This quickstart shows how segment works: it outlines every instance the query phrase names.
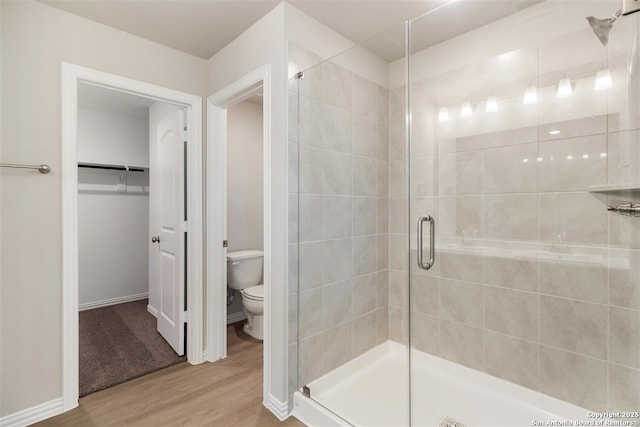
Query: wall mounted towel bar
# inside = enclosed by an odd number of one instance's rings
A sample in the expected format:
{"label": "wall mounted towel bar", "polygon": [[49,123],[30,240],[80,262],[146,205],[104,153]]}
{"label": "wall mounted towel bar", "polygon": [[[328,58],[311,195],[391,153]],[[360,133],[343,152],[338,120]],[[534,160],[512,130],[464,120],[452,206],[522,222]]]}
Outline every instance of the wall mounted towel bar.
{"label": "wall mounted towel bar", "polygon": [[45,164],[37,165],[22,165],[18,164],[0,163],[0,167],[5,168],[11,168],[28,169],[37,170],[42,174],[48,174],[51,170],[49,166]]}

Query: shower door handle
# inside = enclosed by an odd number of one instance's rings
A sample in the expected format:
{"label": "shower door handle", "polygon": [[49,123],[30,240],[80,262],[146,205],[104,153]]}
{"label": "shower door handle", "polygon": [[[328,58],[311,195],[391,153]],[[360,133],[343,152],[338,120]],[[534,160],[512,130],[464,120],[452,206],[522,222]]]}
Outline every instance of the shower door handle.
{"label": "shower door handle", "polygon": [[[418,241],[417,254],[417,261],[419,268],[425,270],[429,270],[433,266],[435,259],[435,223],[434,218],[429,215],[423,215],[418,219],[417,230]],[[428,221],[430,224],[430,255],[429,260],[425,263],[423,259],[423,224]]]}

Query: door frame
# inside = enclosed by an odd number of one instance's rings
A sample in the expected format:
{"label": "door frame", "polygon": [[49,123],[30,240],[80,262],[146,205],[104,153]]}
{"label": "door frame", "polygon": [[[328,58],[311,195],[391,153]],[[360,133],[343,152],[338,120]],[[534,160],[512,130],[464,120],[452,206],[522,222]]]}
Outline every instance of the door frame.
{"label": "door frame", "polygon": [[280,305],[273,298],[273,276],[274,262],[271,251],[272,241],[272,122],[272,84],[270,64],[266,64],[206,98],[207,100],[207,133],[206,152],[207,188],[206,225],[207,231],[206,251],[207,255],[206,270],[208,318],[207,322],[207,360],[212,362],[227,357],[227,304],[226,259],[223,241],[227,239],[226,231],[227,199],[227,107],[245,99],[261,89],[263,93],[263,185],[264,268],[263,272],[264,300],[263,404],[282,419],[288,415],[286,408],[271,395],[271,377],[279,372],[275,355],[277,350],[273,344],[274,334],[284,335],[287,331],[274,331],[273,316]]}
{"label": "door frame", "polygon": [[185,107],[187,118],[187,167],[187,204],[189,215],[186,229],[188,237],[186,249],[189,256],[186,261],[187,281],[187,350],[188,360],[191,364],[203,363],[203,263],[202,214],[203,210],[202,147],[202,98],[197,96],[69,63],[63,62],[61,66],[62,88],[61,94],[62,106],[62,327],[62,373],[63,411],[78,407],[79,385],[78,246],[78,204],[77,139],[78,83],[87,84]]}

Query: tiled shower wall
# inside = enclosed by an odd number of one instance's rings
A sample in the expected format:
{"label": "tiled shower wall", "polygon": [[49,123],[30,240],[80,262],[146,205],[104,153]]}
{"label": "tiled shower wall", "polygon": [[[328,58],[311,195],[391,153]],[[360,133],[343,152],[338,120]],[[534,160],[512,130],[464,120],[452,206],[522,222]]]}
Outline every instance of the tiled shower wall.
{"label": "tiled shower wall", "polygon": [[[388,339],[388,203],[389,145],[389,95],[386,89],[328,60],[305,72],[304,79],[291,81],[289,94],[290,220],[290,266],[299,269],[290,271],[290,353],[295,361],[296,331],[299,336],[299,381],[295,381],[295,371],[291,371],[292,390],[315,379]],[[320,63],[320,59],[290,44],[289,57],[306,57],[296,63]]]}
{"label": "tiled shower wall", "polygon": [[[509,53],[520,62],[506,72],[499,70],[502,58],[493,57],[412,83],[411,230],[421,213],[434,214],[438,227],[436,265],[428,273],[412,267],[411,302],[412,308],[411,343],[416,348],[592,410],[628,410],[640,408],[640,219],[607,212],[607,206],[640,201],[638,192],[595,192],[588,187],[605,184],[640,183],[638,108],[640,102],[637,70],[628,75],[628,61],[637,22],[628,21],[622,25],[608,49],[603,49],[588,29]],[[391,339],[406,339],[405,317],[400,310],[406,290],[392,275],[390,293]],[[594,91],[595,73],[603,68],[611,69],[614,85],[606,91]],[[556,83],[562,77],[572,78],[573,94],[570,98],[556,98]],[[390,202],[391,227],[404,228],[402,205]],[[523,105],[522,93],[533,83],[538,89],[538,103]],[[485,113],[484,102],[489,95],[498,96],[499,111]],[[471,117],[460,117],[460,104],[470,100],[474,109]],[[441,123],[438,119],[440,107],[448,108],[449,120]]]}

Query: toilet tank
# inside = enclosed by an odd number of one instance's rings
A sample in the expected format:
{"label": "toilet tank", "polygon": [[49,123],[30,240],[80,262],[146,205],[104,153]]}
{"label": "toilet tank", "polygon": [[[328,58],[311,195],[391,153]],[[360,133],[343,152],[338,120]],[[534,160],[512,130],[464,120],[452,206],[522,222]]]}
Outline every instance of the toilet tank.
{"label": "toilet tank", "polygon": [[227,252],[227,286],[232,289],[237,290],[241,290],[262,283],[263,263],[263,251],[257,250],[242,250],[242,251]]}

